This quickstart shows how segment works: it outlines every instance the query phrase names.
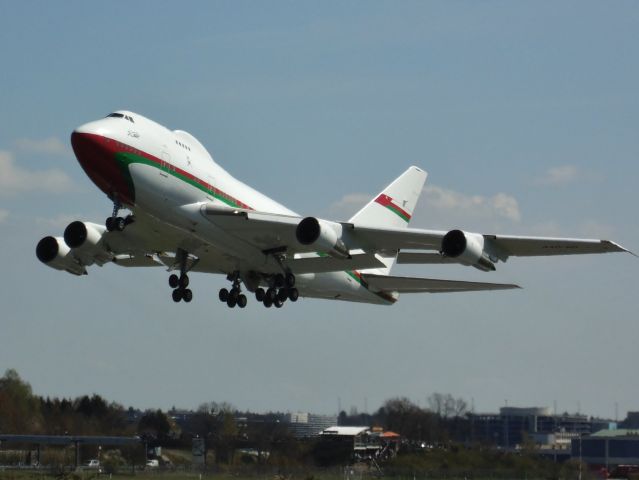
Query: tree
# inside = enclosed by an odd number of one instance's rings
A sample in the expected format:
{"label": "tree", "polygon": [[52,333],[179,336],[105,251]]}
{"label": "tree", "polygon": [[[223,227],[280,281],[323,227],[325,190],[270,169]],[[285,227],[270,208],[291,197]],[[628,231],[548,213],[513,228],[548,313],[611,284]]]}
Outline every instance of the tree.
{"label": "tree", "polygon": [[14,369],[8,369],[0,380],[0,430],[4,433],[39,433],[42,423],[42,418],[40,412],[40,403],[38,398],[33,396],[31,386],[22,380],[18,374]]}

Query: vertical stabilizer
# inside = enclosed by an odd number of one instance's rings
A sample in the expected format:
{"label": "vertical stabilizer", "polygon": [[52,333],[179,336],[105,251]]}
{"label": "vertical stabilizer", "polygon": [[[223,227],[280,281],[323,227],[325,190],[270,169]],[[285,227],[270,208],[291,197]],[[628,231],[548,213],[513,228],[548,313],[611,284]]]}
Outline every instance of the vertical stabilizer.
{"label": "vertical stabilizer", "polygon": [[[370,201],[348,221],[356,226],[361,225],[382,228],[406,228],[411,218],[427,177],[427,172],[415,166],[411,166],[401,175]],[[394,252],[391,256],[379,256],[386,266],[386,269],[376,269],[374,273],[388,275],[398,253]]]}

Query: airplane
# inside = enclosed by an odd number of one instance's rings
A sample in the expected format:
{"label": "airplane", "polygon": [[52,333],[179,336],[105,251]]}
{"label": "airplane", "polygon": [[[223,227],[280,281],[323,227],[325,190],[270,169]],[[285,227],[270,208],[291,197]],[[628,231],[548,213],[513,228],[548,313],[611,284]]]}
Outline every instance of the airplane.
{"label": "airplane", "polygon": [[[193,300],[188,273],[202,272],[226,275],[231,287],[219,289],[218,298],[230,307],[247,307],[246,290],[266,307],[281,308],[286,301],[295,302],[300,297],[330,299],[392,306],[402,293],[436,293],[516,289],[519,285],[396,276],[390,274],[393,264],[460,264],[488,272],[510,257],[627,252],[625,248],[609,240],[531,237],[473,233],[458,229],[443,231],[408,228],[428,173],[415,165],[407,169],[347,221],[336,221],[300,215],[236,179],[220,166],[196,138],[182,130],[171,130],[139,114],[122,109],[78,127],[71,133],[71,145],[80,165],[91,180],[113,203],[113,211],[103,224],[76,220],[67,226],[62,237],[46,236],[37,243],[36,257],[49,267],[78,275],[87,275],[87,266],[111,263],[125,267],[163,266],[171,273],[168,280],[174,302]],[[125,209],[131,212],[124,217],[119,213]]]}

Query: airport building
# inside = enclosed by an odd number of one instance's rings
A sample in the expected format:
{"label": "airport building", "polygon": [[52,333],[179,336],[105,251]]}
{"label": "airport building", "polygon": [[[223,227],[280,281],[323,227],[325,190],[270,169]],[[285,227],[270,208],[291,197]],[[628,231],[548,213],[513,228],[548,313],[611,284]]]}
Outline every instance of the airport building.
{"label": "airport building", "polygon": [[572,440],[572,458],[581,460],[590,465],[604,467],[608,470],[620,465],[639,465],[639,430],[625,429],[610,430],[603,430],[586,437],[576,438]]}
{"label": "airport building", "polygon": [[553,414],[550,408],[544,407],[532,407],[528,408],[514,407],[502,407],[498,415],[494,413],[484,414],[474,413],[470,415],[471,425],[471,441],[491,444],[506,448],[516,448],[523,444],[525,440],[532,440],[536,445],[568,450],[572,439],[610,426],[609,421],[598,421],[581,414]]}
{"label": "airport building", "polygon": [[305,412],[298,412],[289,414],[289,427],[293,435],[297,438],[318,437],[322,431],[337,424],[337,416],[325,415],[318,415]]}

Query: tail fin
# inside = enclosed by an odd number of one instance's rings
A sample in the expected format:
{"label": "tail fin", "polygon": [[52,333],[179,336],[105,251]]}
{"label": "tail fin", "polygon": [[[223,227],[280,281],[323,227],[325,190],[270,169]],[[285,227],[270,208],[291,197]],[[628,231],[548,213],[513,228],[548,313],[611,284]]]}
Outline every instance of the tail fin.
{"label": "tail fin", "polygon": [[[349,222],[355,225],[363,225],[382,228],[405,228],[409,223],[427,177],[427,172],[415,166],[411,166],[351,218]],[[397,257],[397,251],[389,256],[379,255],[380,259],[387,267],[383,269],[376,269],[375,272],[384,275],[388,275]]]}

